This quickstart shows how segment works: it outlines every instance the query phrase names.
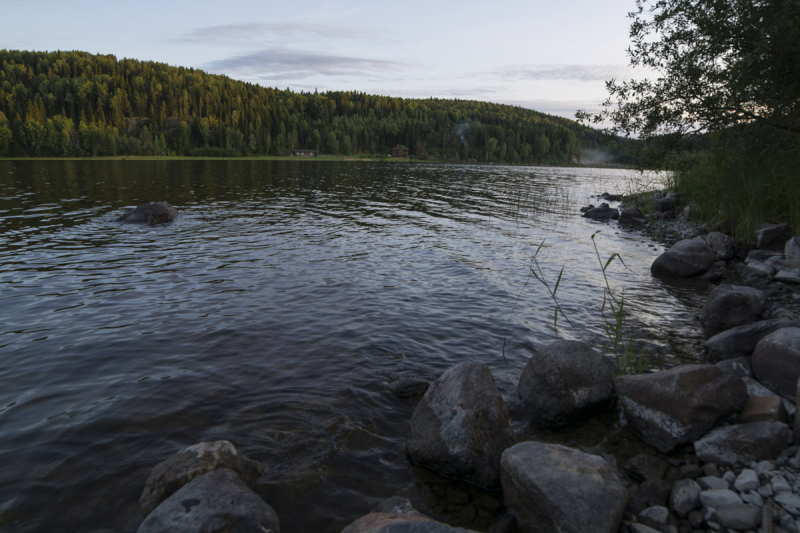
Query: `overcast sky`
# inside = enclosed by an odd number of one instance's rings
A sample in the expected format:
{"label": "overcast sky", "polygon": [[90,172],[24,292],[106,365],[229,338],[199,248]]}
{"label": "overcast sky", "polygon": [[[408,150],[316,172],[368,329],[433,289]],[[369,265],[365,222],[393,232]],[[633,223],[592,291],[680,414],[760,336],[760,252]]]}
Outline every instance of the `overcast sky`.
{"label": "overcast sky", "polygon": [[295,90],[356,90],[379,95],[473,99],[512,104],[573,118],[577,108],[597,109],[606,96],[604,81],[632,77],[625,52],[629,44],[627,12],[634,9],[634,0],[539,0],[438,2],[415,0],[399,2],[230,0],[226,2],[203,0],[131,0],[0,0],[3,23],[0,35],[0,48],[31,50],[78,50],[193,67],[262,85]]}

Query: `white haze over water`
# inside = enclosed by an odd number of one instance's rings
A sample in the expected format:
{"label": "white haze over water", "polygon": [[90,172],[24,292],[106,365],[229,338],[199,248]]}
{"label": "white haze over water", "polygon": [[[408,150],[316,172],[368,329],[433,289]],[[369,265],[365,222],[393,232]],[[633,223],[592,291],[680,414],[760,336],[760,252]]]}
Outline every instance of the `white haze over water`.
{"label": "white haze over water", "polygon": [[416,98],[462,98],[512,104],[572,118],[577,109],[597,110],[606,96],[605,80],[632,77],[625,52],[629,44],[627,12],[634,9],[634,0],[577,0],[567,3],[516,0],[493,4],[471,1],[457,3],[413,0],[402,3],[310,0],[301,4],[271,1],[231,0],[223,5],[209,0],[141,1],[135,4],[94,0],[0,0],[4,22],[0,48],[30,50],[81,50],[197,68],[254,83],[297,91],[354,90],[374,94]]}

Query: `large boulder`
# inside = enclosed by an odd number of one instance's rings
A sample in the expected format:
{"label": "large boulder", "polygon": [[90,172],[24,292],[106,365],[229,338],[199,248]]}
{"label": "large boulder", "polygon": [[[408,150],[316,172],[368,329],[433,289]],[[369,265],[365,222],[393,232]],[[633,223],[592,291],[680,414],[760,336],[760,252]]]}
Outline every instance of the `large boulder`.
{"label": "large boulder", "polygon": [[733,258],[735,254],[736,243],[734,238],[720,232],[711,232],[706,237],[706,244],[715,252],[717,260],[729,260]]}
{"label": "large boulder", "polygon": [[582,214],[582,217],[598,220],[604,220],[619,219],[619,213],[618,209],[612,208],[606,203],[604,203],[599,206],[588,210]]}
{"label": "large boulder", "polygon": [[564,533],[605,532],[611,533],[617,531],[627,504],[628,494],[615,471],[603,458],[560,445],[531,442],[523,442],[505,451],[502,457],[502,488],[506,505],[515,515],[521,530],[528,533],[560,531]]}
{"label": "large boulder", "polygon": [[579,341],[559,340],[540,350],[530,358],[522,373],[517,390],[523,405],[532,411],[536,422],[546,426],[554,426],[568,423],[608,407],[613,395],[613,374],[603,355],[591,348],[588,344]]}
{"label": "large boulder", "polygon": [[794,232],[791,226],[787,224],[782,224],[762,223],[757,226],[756,231],[756,247],[759,249],[776,250],[783,251],[785,246],[786,241],[792,237]]}
{"label": "large boulder", "polygon": [[615,381],[617,396],[631,429],[645,441],[663,453],[667,453],[680,445],[693,442],[713,427],[739,411],[749,397],[740,377],[725,374],[718,368],[712,365],[684,365],[668,370],[651,374],[629,375],[618,376]]}
{"label": "large boulder", "polygon": [[155,224],[171,222],[179,217],[179,212],[173,206],[166,202],[151,202],[153,203],[143,204],[128,212],[123,214],[116,219],[116,222],[129,223]]}
{"label": "large boulder", "polygon": [[721,361],[750,356],[755,349],[759,341],[776,330],[794,325],[794,321],[784,318],[766,320],[732,328],[715,335],[705,342],[705,347],[708,352],[709,359],[713,361]]}
{"label": "large boulder", "polygon": [[513,445],[516,441],[506,406],[496,387],[489,366],[468,361],[450,369],[434,382],[425,394],[412,415],[406,448],[413,461],[448,476],[466,480],[486,488],[500,486],[500,458],[504,450]]}
{"label": "large boulder", "polygon": [[701,313],[701,322],[708,327],[716,329],[727,329],[755,322],[761,317],[766,305],[766,300],[763,291],[750,287],[724,284],[717,287],[710,294],[708,300]]}
{"label": "large boulder", "polygon": [[679,277],[684,278],[698,276],[708,271],[716,260],[716,253],[701,239],[684,239],[676,243],[657,258],[651,266],[652,274],[659,277]]}
{"label": "large boulder", "polygon": [[263,465],[244,456],[228,441],[204,442],[187,447],[157,465],[150,474],[140,499],[140,504],[143,516],[148,516],[159,504],[195,478],[217,469],[227,469],[233,471],[250,487],[255,487],[260,476],[264,470]]}
{"label": "large boulder", "polygon": [[228,469],[218,469],[197,477],[173,494],[147,516],[139,528],[137,533],[185,533],[234,531],[239,532],[280,533],[279,517],[270,506],[244,485],[237,474]]}
{"label": "large boulder", "polygon": [[779,395],[790,400],[794,401],[798,379],[800,375],[800,327],[787,327],[778,330],[766,336],[758,343],[753,354],[752,361],[753,372],[757,380]]}
{"label": "large boulder", "polygon": [[749,464],[754,461],[758,462],[766,460],[776,459],[787,446],[791,431],[785,423],[770,421],[760,421],[743,424],[738,424],[716,428],[695,442],[694,446],[697,456],[704,462],[713,463],[731,466],[737,464]]}
{"label": "large boulder", "polygon": [[800,237],[794,236],[786,241],[784,248],[784,254],[787,259],[800,259]]}
{"label": "large boulder", "polygon": [[343,529],[341,533],[471,533],[476,533],[466,529],[452,527],[434,520],[416,511],[409,500],[401,497],[394,497],[386,500],[370,513],[361,517]]}

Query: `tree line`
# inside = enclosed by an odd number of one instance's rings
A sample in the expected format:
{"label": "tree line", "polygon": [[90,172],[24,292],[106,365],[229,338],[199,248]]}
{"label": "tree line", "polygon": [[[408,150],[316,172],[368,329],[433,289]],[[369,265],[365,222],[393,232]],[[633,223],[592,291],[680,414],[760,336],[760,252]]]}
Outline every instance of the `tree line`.
{"label": "tree line", "polygon": [[201,156],[289,155],[292,148],[316,149],[334,155],[387,154],[396,143],[410,147],[413,157],[451,160],[512,163],[567,164],[580,162],[585,153],[601,150],[613,161],[635,162],[635,144],[561,118],[518,107],[477,101],[441,99],[406,99],[352,92],[295,92],[248,83],[195,69],[75,51],[40,52],[0,50],[0,156],[58,156],[177,155]]}

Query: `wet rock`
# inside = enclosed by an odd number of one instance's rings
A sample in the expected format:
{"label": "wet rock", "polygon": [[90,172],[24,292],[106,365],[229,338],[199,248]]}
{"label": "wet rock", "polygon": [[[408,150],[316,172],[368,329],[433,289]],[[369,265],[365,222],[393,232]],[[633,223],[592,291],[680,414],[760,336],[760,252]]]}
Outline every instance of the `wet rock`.
{"label": "wet rock", "polygon": [[745,423],[761,421],[767,421],[786,422],[787,416],[783,401],[779,396],[770,395],[772,396],[751,396],[745,404],[738,416],[739,423]]}
{"label": "wet rock", "polygon": [[228,441],[204,442],[187,447],[156,466],[150,475],[140,498],[140,504],[143,516],[147,516],[163,501],[195,478],[217,469],[228,469],[238,475],[247,486],[254,487],[264,470],[263,465],[244,456]]}
{"label": "wet rock", "polygon": [[613,375],[602,354],[591,348],[588,344],[579,341],[559,340],[536,352],[529,360],[522,373],[517,390],[518,394],[523,405],[532,411],[536,421],[542,425],[553,426],[569,423],[607,408],[613,396]]}
{"label": "wet rock", "polygon": [[716,260],[716,253],[699,239],[688,239],[679,241],[659,256],[654,262],[651,267],[652,274],[658,277],[692,277],[700,275],[708,271]]}
{"label": "wet rock", "polygon": [[752,376],[751,357],[739,357],[739,358],[724,360],[717,363],[714,365],[718,368],[725,374],[729,374],[743,378]]}
{"label": "wet rock", "polygon": [[786,241],[784,249],[784,254],[787,259],[800,259],[800,237],[794,236]]}
{"label": "wet rock", "polygon": [[678,480],[673,487],[670,496],[670,507],[675,514],[680,518],[685,518],[689,512],[701,506],[700,498],[701,488],[694,480]]}
{"label": "wet rock", "polygon": [[765,309],[766,299],[762,291],[751,287],[738,286],[725,284],[719,286],[712,291],[701,313],[701,322],[710,328],[721,329],[727,329],[751,323],[757,321]]}
{"label": "wet rock", "polygon": [[720,490],[706,490],[701,492],[699,496],[702,505],[716,509],[732,505],[742,504],[742,500],[736,492],[728,489],[722,489]]}
{"label": "wet rock", "polygon": [[763,421],[721,427],[710,431],[701,439],[695,442],[694,447],[698,457],[702,460],[731,466],[735,464],[743,464],[777,458],[786,447],[791,433],[787,425],[779,422]]}
{"label": "wet rock", "polygon": [[341,533],[386,533],[390,532],[395,533],[469,533],[466,529],[452,527],[434,520],[416,511],[409,500],[399,497],[393,497],[383,502],[370,513],[358,519],[343,529]]}
{"label": "wet rock", "polygon": [[614,208],[610,208],[606,202],[597,207],[588,210],[582,214],[583,217],[595,220],[604,220],[619,219],[619,211]]}
{"label": "wet rock", "polygon": [[280,533],[279,519],[274,510],[244,485],[238,475],[230,470],[222,468],[198,476],[174,493],[149,514],[138,529],[138,533],[194,533],[202,531],[244,531]]}
{"label": "wet rock", "polygon": [[761,508],[752,505],[744,504],[740,504],[722,508],[717,510],[717,521],[725,527],[739,531],[756,529],[761,526],[763,512]]}
{"label": "wet rock", "polygon": [[627,206],[621,210],[619,218],[619,224],[640,224],[646,222],[646,218],[639,207],[635,206]]}
{"label": "wet rock", "polygon": [[666,461],[653,455],[645,454],[639,454],[628,460],[623,467],[625,471],[629,476],[638,481],[643,481],[652,478],[662,479],[669,465]]}
{"label": "wet rock", "polygon": [[431,385],[426,381],[411,379],[401,379],[390,384],[389,389],[394,396],[400,399],[410,399],[422,397]]}
{"label": "wet rock", "polygon": [[786,327],[778,330],[764,337],[758,344],[753,354],[752,363],[755,378],[771,390],[788,399],[795,400],[797,383],[800,376],[800,327]]}
{"label": "wet rock", "polygon": [[149,224],[151,225],[170,222],[179,217],[179,212],[173,206],[166,202],[152,202],[154,203],[143,204],[117,218],[115,222]]}
{"label": "wet rock", "polygon": [[500,486],[500,457],[504,450],[515,443],[515,436],[510,424],[510,418],[504,402],[496,387],[489,367],[484,364],[469,362],[457,365],[446,372],[432,384],[417,406],[411,418],[409,436],[406,443],[407,452],[415,462],[448,476],[463,479],[487,488]]}
{"label": "wet rock", "polygon": [[715,335],[705,342],[705,347],[708,352],[709,358],[713,361],[720,361],[730,359],[736,359],[752,355],[759,341],[776,330],[794,325],[792,320],[784,318],[774,318],[731,328]]}
{"label": "wet rock", "polygon": [[746,388],[739,377],[724,374],[713,365],[685,365],[653,374],[627,375],[616,377],[615,384],[618,400],[632,430],[644,440],[663,453],[667,453],[679,445],[693,442],[715,425],[739,411],[747,398]]}
{"label": "wet rock", "polygon": [[615,472],[603,458],[563,446],[525,441],[505,451],[502,458],[502,486],[506,505],[513,511],[522,530],[526,532],[547,532],[559,530],[566,533],[599,532],[617,532],[627,503],[628,493]]}
{"label": "wet rock", "polygon": [[793,230],[791,226],[787,224],[780,224],[762,223],[757,226],[756,231],[756,248],[760,249],[775,250],[783,251],[786,241],[791,238],[793,234]]}
{"label": "wet rock", "polygon": [[711,232],[706,237],[706,244],[715,252],[717,260],[729,260],[733,258],[735,254],[735,249],[736,243],[734,238],[719,232]]}

